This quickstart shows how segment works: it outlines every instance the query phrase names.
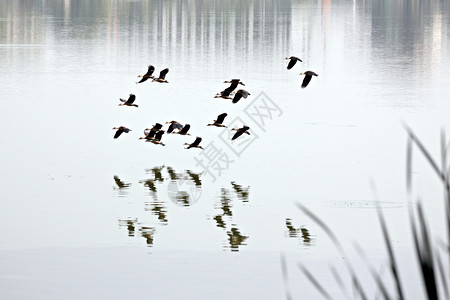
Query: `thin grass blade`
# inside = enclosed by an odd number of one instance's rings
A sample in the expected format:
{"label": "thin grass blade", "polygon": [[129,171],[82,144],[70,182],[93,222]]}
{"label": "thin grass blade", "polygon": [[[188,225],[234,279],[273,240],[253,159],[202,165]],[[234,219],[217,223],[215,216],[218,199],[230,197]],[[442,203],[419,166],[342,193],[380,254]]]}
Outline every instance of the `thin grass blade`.
{"label": "thin grass blade", "polygon": [[[346,254],[341,244],[334,233],[332,231],[324,222],[308,209],[300,203],[296,203],[297,207],[307,215],[322,228],[328,236],[332,241],[337,249],[340,255],[345,258]],[[343,260],[350,275],[352,279],[352,282],[356,290],[360,296],[363,300],[367,299],[366,293],[364,291],[363,287],[357,277],[352,265],[348,259]]]}
{"label": "thin grass blade", "polygon": [[[419,224],[417,225],[415,219],[411,214],[411,222],[414,242],[418,259],[420,264],[423,283],[426,289],[428,299],[432,300],[439,299],[438,294],[437,288],[433,261],[433,257],[428,232],[424,218],[422,209],[420,203],[419,203],[417,208],[419,221],[418,220]],[[419,225],[420,227],[421,239],[419,236],[419,229],[416,227]]]}
{"label": "thin grass blade", "polygon": [[370,261],[365,254],[364,250],[358,245],[360,244],[355,243],[355,248],[361,257],[365,261],[367,266],[377,285],[381,294],[385,300],[390,300],[392,299],[389,294],[387,289],[378,272],[376,272],[374,267],[370,264]]}
{"label": "thin grass blade", "polygon": [[402,125],[404,126],[410,138],[416,145],[425,157],[433,169],[445,185],[445,188],[450,191],[450,187],[449,183],[445,181],[445,176],[443,172],[440,169],[438,165],[433,158],[430,153],[407,125]]}
{"label": "thin grass blade", "polygon": [[442,262],[441,258],[438,251],[436,250],[435,254],[436,260],[437,266],[438,264],[439,275],[440,283],[441,281],[443,291],[445,295],[445,299],[450,299],[450,295],[448,287],[447,280]]}
{"label": "thin grass blade", "polygon": [[336,281],[341,289],[342,293],[348,297],[345,298],[349,299],[348,292],[342,279],[340,275],[336,269],[333,265],[330,265],[330,269],[333,276]]}
{"label": "thin grass blade", "polygon": [[445,177],[443,173],[435,161],[432,157],[430,153],[407,125],[403,124],[410,138],[416,145],[425,157],[433,169],[442,181],[445,183]]}
{"label": "thin grass blade", "polygon": [[406,161],[406,183],[407,191],[410,192],[411,192],[412,188],[412,156],[413,152],[412,143],[412,139],[409,137],[408,136],[407,142]]}
{"label": "thin grass blade", "polygon": [[305,275],[318,291],[325,299],[332,299],[331,297],[326,291],[316,278],[309,272],[309,270],[300,263],[298,265],[301,270]]}
{"label": "thin grass blade", "polygon": [[442,170],[447,170],[444,174],[445,185],[444,192],[445,204],[447,227],[447,234],[448,244],[450,244],[450,206],[449,173],[449,169],[447,166],[447,156],[449,144],[448,142],[447,144],[445,131],[443,128],[441,131],[441,160]]}
{"label": "thin grass blade", "polygon": [[376,188],[374,183],[375,182],[371,181],[372,190],[374,194],[375,198],[377,213],[382,231],[383,236],[384,240],[387,250],[389,258],[389,266],[394,279],[398,297],[400,300],[404,299],[403,292],[399,275],[399,273],[393,249],[388,232],[385,219],[383,214],[377,194]]}
{"label": "thin grass blade", "polygon": [[287,300],[292,300],[291,291],[290,293],[289,284],[289,279],[288,275],[286,259],[284,254],[282,253],[280,258],[281,262],[281,267],[284,284],[285,289],[286,297]]}

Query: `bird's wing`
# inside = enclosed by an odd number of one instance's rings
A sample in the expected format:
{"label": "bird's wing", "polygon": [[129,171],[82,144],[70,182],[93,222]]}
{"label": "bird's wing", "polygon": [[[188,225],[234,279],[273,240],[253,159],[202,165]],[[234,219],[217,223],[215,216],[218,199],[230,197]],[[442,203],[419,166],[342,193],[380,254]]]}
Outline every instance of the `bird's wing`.
{"label": "bird's wing", "polygon": [[298,59],[292,58],[291,58],[288,64],[287,69],[290,69],[296,64],[297,60]]}
{"label": "bird's wing", "polygon": [[126,102],[131,104],[132,103],[135,101],[136,97],[134,94],[131,94]]}
{"label": "bird's wing", "polygon": [[124,103],[128,101],[125,99],[119,98],[121,102],[125,102]]}
{"label": "bird's wing", "polygon": [[175,128],[175,123],[171,123],[167,131],[167,133],[171,133]]}
{"label": "bird's wing", "polygon": [[248,97],[249,93],[245,90],[240,90],[243,97],[246,98]]}
{"label": "bird's wing", "polygon": [[227,113],[224,113],[220,114],[217,118],[216,123],[222,124],[224,120],[227,115]]}
{"label": "bird's wing", "polygon": [[302,83],[301,88],[306,88],[310,81],[311,81],[312,75],[305,75],[305,77]]}
{"label": "bird's wing", "polygon": [[240,84],[244,86],[246,85],[244,83],[239,80],[241,79],[232,79],[231,81],[236,83],[237,85]]}
{"label": "bird's wing", "polygon": [[197,137],[193,143],[192,142],[191,146],[195,146],[199,145],[202,140],[202,138],[201,137]]}
{"label": "bird's wing", "polygon": [[123,128],[122,130],[121,128],[117,130],[114,136],[114,139],[117,139],[123,132]]}
{"label": "bird's wing", "polygon": [[125,187],[125,184],[121,181],[117,175],[115,175],[114,178],[115,182],[119,188],[121,188]]}
{"label": "bird's wing", "polygon": [[153,126],[153,130],[154,129],[158,130],[162,128],[163,125],[159,123],[157,123]]}
{"label": "bird's wing", "polygon": [[144,75],[140,81],[136,83],[141,83],[145,81],[149,78],[147,75]]}
{"label": "bird's wing", "polygon": [[164,133],[164,131],[158,131],[155,136],[155,140],[160,141],[162,137],[162,136]]}
{"label": "bird's wing", "polygon": [[235,140],[236,139],[244,133],[241,131],[237,131],[232,138],[232,140]]}
{"label": "bird's wing", "polygon": [[229,96],[233,91],[235,88],[236,87],[231,86],[227,88],[221,92],[221,96]]}
{"label": "bird's wing", "polygon": [[181,134],[185,134],[189,131],[190,127],[190,124],[185,124],[185,125],[180,132]]}
{"label": "bird's wing", "polygon": [[148,68],[148,70],[146,74],[143,76],[148,76],[148,77],[152,75],[155,69],[153,65],[150,65]]}
{"label": "bird's wing", "polygon": [[245,131],[251,128],[247,126],[243,126],[242,129]]}
{"label": "bird's wing", "polygon": [[149,130],[151,131],[147,134],[146,138],[149,139],[153,138],[155,135],[156,131],[154,130]]}
{"label": "bird's wing", "polygon": [[128,128],[124,128],[126,127],[122,128],[122,131],[126,133],[129,133],[127,132],[132,131]]}
{"label": "bird's wing", "polygon": [[164,79],[166,75],[169,71],[169,69],[167,68],[163,70],[160,72],[159,78],[161,79]]}
{"label": "bird's wing", "polygon": [[232,103],[237,103],[242,97],[243,96],[242,93],[236,93],[232,101]]}

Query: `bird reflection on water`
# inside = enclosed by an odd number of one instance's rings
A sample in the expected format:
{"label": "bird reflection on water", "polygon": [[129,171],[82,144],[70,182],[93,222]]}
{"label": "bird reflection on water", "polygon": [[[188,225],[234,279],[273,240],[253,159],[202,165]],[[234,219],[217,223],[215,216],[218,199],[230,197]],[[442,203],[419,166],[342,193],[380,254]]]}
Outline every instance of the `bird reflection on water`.
{"label": "bird reflection on water", "polygon": [[[160,191],[162,187],[168,187],[167,194],[170,200],[179,206],[190,206],[195,203],[189,193],[180,189],[183,187],[188,188],[192,195],[200,195],[202,186],[201,177],[203,173],[199,173],[189,170],[182,172],[178,172],[172,167],[163,165],[145,169],[146,174],[153,175],[149,178],[138,181],[145,187],[149,189],[149,195],[152,201],[144,201],[145,206],[144,211],[149,212],[152,216],[156,216],[156,221],[153,217],[149,220],[138,222],[137,218],[134,219],[130,218],[119,219],[119,227],[127,227],[129,237],[135,237],[137,230],[139,233],[139,237],[145,238],[147,246],[153,247],[155,235],[159,226],[167,225],[169,221],[168,216],[167,199],[165,193],[161,195]],[[132,183],[125,183],[116,175],[113,177],[117,187],[113,187],[120,192],[127,189]],[[175,183],[176,188],[174,191],[169,188]],[[163,172],[164,168],[167,172]],[[188,184],[184,185],[187,181]],[[169,193],[174,192],[174,194]]]}
{"label": "bird reflection on water", "polygon": [[193,173],[192,171],[188,170],[186,170],[186,172],[190,177],[193,181],[196,187],[201,187],[202,183],[201,184],[200,176],[204,173]]}
{"label": "bird reflection on water", "polygon": [[119,227],[126,227],[128,231],[128,237],[132,238],[137,236],[135,235],[136,231],[136,227],[137,227],[140,235],[139,237],[141,237],[145,238],[147,246],[153,246],[153,237],[154,231],[155,231],[153,227],[143,226],[140,225],[137,218],[135,219],[119,219]]}
{"label": "bird reflection on water", "polygon": [[163,176],[162,178],[162,174],[161,172],[164,167],[165,166],[160,166],[162,167],[155,167],[149,170],[153,171],[152,172],[156,181],[158,181],[163,182],[164,180]]}
{"label": "bird reflection on water", "polygon": [[141,235],[141,236],[145,238],[146,240],[146,244],[151,247],[152,245],[153,247],[153,240],[154,228],[150,227],[143,227],[139,228]]}
{"label": "bird reflection on water", "polygon": [[120,179],[117,175],[114,175],[113,177],[116,184],[119,189],[125,189],[130,188],[128,187],[132,184],[128,183],[125,183],[121,180]]}
{"label": "bird reflection on water", "polygon": [[126,227],[128,231],[128,236],[130,237],[134,237],[135,235],[135,230],[137,222],[137,219],[119,219],[119,226],[122,227]]}
{"label": "bird reflection on water", "polygon": [[285,222],[288,230],[286,235],[290,238],[295,238],[299,239],[302,244],[305,245],[311,245],[312,239],[311,235],[309,232],[309,230],[303,227],[299,227],[297,228],[293,226],[292,221],[290,218],[286,218]]}
{"label": "bird reflection on water", "polygon": [[167,209],[165,205],[165,202],[156,200],[156,201],[145,202],[145,211],[149,211],[152,215],[156,215],[159,222],[163,225],[167,225],[168,223],[167,213]]}
{"label": "bird reflection on water", "polygon": [[[203,173],[196,173],[190,170],[186,170],[183,172],[178,172],[172,167],[162,165],[144,170],[153,177],[138,181],[150,190],[151,201],[144,202],[146,212],[150,212],[151,216],[156,216],[156,218],[147,219],[138,223],[137,219],[127,218],[118,220],[120,227],[126,227],[130,238],[135,237],[137,231],[139,237],[145,239],[147,245],[151,248],[154,244],[154,239],[159,227],[167,225],[169,221],[168,214],[168,206],[166,194],[159,194],[163,186],[167,186],[167,194],[172,203],[178,206],[191,206],[196,202],[191,198],[195,197],[195,191],[201,190],[202,186],[201,177]],[[221,187],[219,196],[215,205],[216,213],[211,217],[217,227],[224,231],[223,249],[235,252],[240,251],[241,247],[246,246],[250,236],[245,234],[239,226],[239,221],[234,213],[236,209],[245,209],[249,202],[250,186],[244,186],[239,184],[234,181],[230,181],[230,188]],[[298,240],[301,245],[310,246],[314,244],[314,239],[309,232],[309,230],[303,226],[295,227],[291,218],[285,218],[286,233],[286,237]],[[114,178],[119,190],[128,188],[131,184],[122,182],[116,174]]]}
{"label": "bird reflection on water", "polygon": [[216,222],[216,226],[222,228],[226,229],[226,224],[223,220],[222,215],[217,215],[213,218]]}
{"label": "bird reflection on water", "polygon": [[118,190],[119,197],[123,197],[127,195],[128,195],[127,189],[128,190],[131,184],[132,183],[126,183],[120,179],[117,175],[115,175],[113,176],[116,186],[113,187],[114,190]]}
{"label": "bird reflection on water", "polygon": [[170,180],[180,180],[181,178],[181,174],[177,174],[173,168],[169,167],[167,167],[167,170],[169,174],[170,178]]}
{"label": "bird reflection on water", "polygon": [[[189,206],[194,203],[191,196],[196,196],[195,191],[201,191],[202,185],[201,177],[203,173],[196,173],[190,170],[182,172],[178,172],[173,168],[169,166],[157,166],[144,170],[153,177],[145,179],[138,181],[150,190],[151,201],[144,202],[146,211],[157,218],[138,222],[137,218],[129,218],[119,219],[119,226],[127,228],[129,237],[134,238],[139,231],[139,238],[144,238],[148,247],[153,247],[154,243],[155,235],[157,235],[158,227],[167,225],[169,221],[168,215],[167,200],[159,199],[158,194],[161,186],[167,182],[169,199],[175,204],[179,206]],[[221,188],[219,200],[215,209],[222,211],[213,217],[217,227],[224,230],[225,236],[223,249],[229,249],[234,252],[239,251],[240,247],[245,246],[249,236],[241,233],[241,230],[233,218],[233,205],[246,204],[249,200],[249,186],[244,187],[232,180],[230,189]],[[119,189],[129,187],[131,183],[124,183],[115,174],[114,179]],[[188,190],[181,190],[182,186]],[[190,184],[185,185],[186,182],[190,182]],[[164,168],[167,172],[163,173]],[[236,199],[241,201],[236,202]]]}
{"label": "bird reflection on water", "polygon": [[[213,217],[216,223],[216,226],[226,231],[227,239],[227,243],[224,247],[224,249],[230,249],[234,252],[239,250],[241,246],[247,245],[246,241],[250,236],[243,235],[238,227],[234,221],[233,216],[233,200],[231,190],[222,187],[221,192],[220,199],[215,208],[221,210],[221,213]],[[236,193],[239,200],[242,200],[243,203],[248,202],[249,187],[242,189],[242,187],[234,182],[231,182],[231,184]],[[227,231],[227,223],[232,224],[230,229]],[[243,193],[245,196],[241,197]],[[226,218],[227,222],[224,222]]]}
{"label": "bird reflection on water", "polygon": [[245,241],[250,237],[242,235],[237,228],[231,228],[231,231],[228,231],[227,234],[229,238],[228,239],[231,250],[232,251],[239,251],[239,246],[246,245]]}
{"label": "bird reflection on water", "polygon": [[157,191],[156,187],[155,182],[154,180],[149,179],[147,180],[142,180],[139,182],[145,184],[143,185],[149,188],[152,193],[153,191],[154,196],[157,196],[155,195]]}
{"label": "bird reflection on water", "polygon": [[157,182],[163,182],[164,180],[162,176],[161,171],[164,167],[165,166],[159,167],[157,166],[151,169],[147,169],[146,172],[152,171],[153,175],[154,178],[145,179],[139,181],[139,183],[143,183],[143,185],[149,188],[150,192],[150,195],[156,202],[157,198],[157,188],[155,184]]}
{"label": "bird reflection on water", "polygon": [[243,188],[241,185],[237,184],[233,181],[232,180],[231,184],[233,188],[236,193],[238,198],[244,202],[248,202],[250,185],[249,187]]}

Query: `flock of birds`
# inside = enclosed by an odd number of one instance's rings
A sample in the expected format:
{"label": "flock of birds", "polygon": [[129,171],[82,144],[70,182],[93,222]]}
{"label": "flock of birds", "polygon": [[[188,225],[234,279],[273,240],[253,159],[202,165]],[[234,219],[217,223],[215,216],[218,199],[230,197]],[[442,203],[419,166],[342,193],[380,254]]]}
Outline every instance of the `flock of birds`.
{"label": "flock of birds", "polygon": [[[150,128],[146,128],[144,131],[144,137],[138,138],[154,144],[165,146],[165,145],[161,140],[164,133],[170,134],[189,135],[190,124],[183,125],[176,121],[173,120],[165,123],[170,124],[167,130],[162,129],[163,125],[159,123],[157,123]],[[235,93],[234,90],[240,85],[245,86],[245,84],[238,79],[233,79],[228,81],[224,81],[224,83],[230,83],[230,86],[224,90],[216,94],[214,98],[232,99],[232,103],[236,103],[243,98],[245,99],[251,94],[247,91],[243,89],[238,89]],[[154,82],[165,83],[169,83],[165,78],[170,69],[167,68],[160,71],[159,77],[154,77],[153,74],[155,70],[154,66],[150,65],[145,75],[138,75],[138,78],[143,78],[135,84],[142,83],[150,79]],[[250,135],[249,127],[244,125],[240,128],[233,128],[232,131],[237,131],[230,140],[235,140],[245,133],[246,134]],[[133,94],[130,94],[128,99],[119,98],[121,102],[118,106],[130,106],[139,107],[134,103],[137,97]],[[299,74],[305,76],[302,83],[301,88],[306,88],[313,76],[317,76],[319,75],[312,71],[308,71]],[[206,126],[227,127],[223,123],[228,113],[222,113],[210,124]],[[132,130],[123,126],[119,127],[114,127],[113,130],[115,130],[114,139],[116,139],[124,133],[128,133]],[[200,145],[202,138],[197,136],[193,143],[184,143],[188,146],[184,149],[196,148],[205,149]],[[287,68],[288,70],[292,69],[297,62],[298,61],[303,62],[300,58],[293,56],[285,58],[289,61]]]}

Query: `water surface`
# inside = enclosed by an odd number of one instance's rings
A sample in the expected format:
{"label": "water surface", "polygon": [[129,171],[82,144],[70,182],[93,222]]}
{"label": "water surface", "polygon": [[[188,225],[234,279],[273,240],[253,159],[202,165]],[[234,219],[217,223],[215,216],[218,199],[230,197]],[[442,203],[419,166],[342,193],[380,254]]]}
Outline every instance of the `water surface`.
{"label": "water surface", "polygon": [[[7,297],[29,297],[33,289],[20,292],[14,289],[36,250],[43,262],[33,264],[38,269],[60,265],[51,256],[67,259],[73,268],[78,253],[86,253],[88,269],[100,267],[95,258],[110,253],[113,260],[126,254],[116,250],[124,246],[130,253],[130,263],[144,266],[145,254],[160,255],[161,269],[153,281],[184,271],[170,263],[171,253],[191,253],[184,256],[198,282],[184,282],[181,287],[206,286],[211,278],[194,270],[195,264],[208,264],[202,253],[222,267],[238,259],[235,269],[258,272],[261,260],[267,259],[267,270],[254,278],[251,286],[260,287],[265,279],[275,280],[270,293],[283,297],[284,291],[278,253],[288,253],[289,274],[304,285],[291,285],[294,296],[309,298],[303,289],[308,283],[296,267],[298,261],[309,265],[332,290],[336,284],[329,277],[328,260],[336,262],[334,245],[314,222],[295,208],[298,201],[311,209],[331,227],[345,245],[358,241],[375,261],[382,261],[385,255],[376,214],[373,181],[400,256],[412,255],[407,211],[409,207],[405,184],[406,134],[401,122],[408,124],[438,158],[440,129],[447,129],[450,91],[449,4],[445,1],[244,1],[118,1],[68,1],[4,1],[0,6],[0,76],[3,83],[0,116],[2,131],[1,163],[0,251],[15,262],[0,275],[0,284]],[[444,232],[441,188],[425,160],[416,152],[413,167],[413,200],[423,199],[436,238]],[[164,147],[138,140],[145,128],[172,120],[191,124],[191,136],[163,135]],[[235,105],[229,100],[212,98],[227,86],[223,81],[239,77],[251,95]],[[159,71],[168,67],[167,84],[148,82],[136,85],[137,75],[144,73],[150,63]],[[231,144],[230,127],[249,125],[251,134]],[[205,126],[226,111],[228,129]],[[239,296],[230,294],[224,274],[216,287],[224,299]],[[311,70],[318,74],[306,89],[301,89],[302,72]],[[117,106],[130,93],[136,94],[138,108]],[[159,297],[180,297],[170,284],[162,284]],[[114,141],[112,127],[123,125],[133,130]],[[37,289],[47,286],[36,278],[55,278],[52,272],[33,273]],[[184,142],[192,142],[199,135],[206,150],[184,148]],[[285,57],[293,55],[304,60],[288,71]],[[256,287],[253,293],[240,295],[241,299],[262,298]],[[212,288],[196,298],[218,297]],[[418,276],[410,275],[405,281],[416,283]],[[57,297],[62,290],[49,288]],[[115,283],[107,272],[98,271]],[[232,276],[236,285],[242,276]],[[125,265],[117,266],[126,275]],[[145,279],[145,269],[137,268]],[[72,290],[75,299],[81,292]]]}

